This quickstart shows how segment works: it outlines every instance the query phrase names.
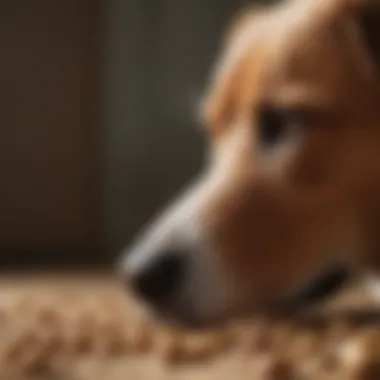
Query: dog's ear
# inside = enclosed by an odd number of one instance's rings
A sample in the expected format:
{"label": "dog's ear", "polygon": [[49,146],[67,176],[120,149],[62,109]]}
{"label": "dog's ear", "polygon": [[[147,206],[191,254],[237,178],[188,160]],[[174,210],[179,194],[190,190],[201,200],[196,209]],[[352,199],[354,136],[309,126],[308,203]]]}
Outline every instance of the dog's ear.
{"label": "dog's ear", "polygon": [[267,9],[267,7],[256,5],[250,4],[240,9],[235,13],[227,26],[226,30],[226,34],[224,35],[224,39],[226,43],[235,38],[248,26],[262,13]]}
{"label": "dog's ear", "polygon": [[249,6],[236,14],[229,26],[223,40],[222,52],[213,71],[211,81],[207,90],[203,97],[201,107],[201,116],[202,122],[215,131],[230,121],[235,111],[237,95],[236,96],[241,78],[241,68],[244,63],[242,58],[243,54],[239,54],[240,51],[244,52],[245,41],[249,40],[251,33],[250,28],[254,25],[257,18],[262,11],[262,7],[257,7]]}

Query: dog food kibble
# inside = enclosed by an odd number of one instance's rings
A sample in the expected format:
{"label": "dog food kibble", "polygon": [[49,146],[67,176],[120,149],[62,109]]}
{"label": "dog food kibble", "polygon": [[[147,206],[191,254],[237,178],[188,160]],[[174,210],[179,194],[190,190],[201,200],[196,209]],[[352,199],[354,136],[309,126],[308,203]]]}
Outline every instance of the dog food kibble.
{"label": "dog food kibble", "polygon": [[51,307],[45,307],[38,311],[37,312],[36,319],[36,323],[44,327],[56,328],[59,329],[60,327],[61,320],[57,310],[55,310]]}
{"label": "dog food kibble", "polygon": [[[180,371],[188,364],[187,368],[211,368],[217,363],[236,363],[236,376],[243,380],[380,380],[380,327],[371,328],[360,326],[342,318],[334,318],[321,327],[289,319],[257,317],[248,322],[240,321],[216,331],[185,331],[159,324],[142,316],[140,310],[125,305],[124,297],[119,307],[115,299],[104,301],[94,295],[89,302],[82,302],[79,296],[67,300],[68,309],[62,297],[58,303],[51,298],[49,302],[36,302],[33,307],[26,308],[28,297],[22,297],[24,306],[18,309],[12,306],[0,308],[0,331],[3,335],[0,353],[4,368],[9,367],[28,376],[67,371],[78,366],[81,361],[90,360],[99,364],[112,359],[124,362],[124,357],[135,355],[132,361],[145,363],[151,357],[155,357],[165,371]],[[203,380],[212,380],[220,378],[209,376],[204,372]],[[1,325],[2,310],[6,319],[6,325]],[[114,380],[111,375],[104,373],[105,379]],[[0,366],[0,378],[11,378],[2,374]],[[22,317],[15,315],[21,311]],[[244,366],[244,375],[240,370]],[[54,363],[65,363],[59,366]]]}
{"label": "dog food kibble", "polygon": [[[318,354],[319,348],[319,340],[318,336],[309,332],[301,332],[300,336],[296,337],[291,340],[286,341],[289,346],[288,351],[295,360],[299,361],[303,361],[309,357],[314,356]],[[286,344],[283,346],[286,351]]]}
{"label": "dog food kibble", "polygon": [[130,343],[132,350],[139,354],[143,354],[148,352],[152,347],[154,336],[154,331],[153,327],[149,322],[143,321],[144,322],[138,321],[135,326],[129,326],[129,337]]}
{"label": "dog food kibble", "polygon": [[8,350],[5,354],[5,360],[13,364],[17,368],[21,370],[26,375],[31,375],[44,373],[48,371],[48,358],[50,347],[45,344],[33,331],[24,331],[21,335],[17,336],[10,345]]}
{"label": "dog food kibble", "polygon": [[44,346],[48,352],[50,357],[58,353],[63,350],[64,346],[63,340],[59,330],[56,329],[51,327],[46,327],[41,329],[38,332],[38,338]]}
{"label": "dog food kibble", "polygon": [[72,343],[74,351],[78,353],[88,353],[94,349],[96,339],[98,338],[98,323],[95,316],[91,314],[87,314],[82,315],[79,320],[74,327],[76,330],[73,339]]}
{"label": "dog food kibble", "polygon": [[199,336],[188,336],[184,341],[184,347],[185,345],[184,353],[185,359],[194,360],[206,360],[217,354],[221,350],[227,346],[227,336],[224,340],[223,334],[213,333],[208,334],[203,334]]}
{"label": "dog food kibble", "polygon": [[380,379],[380,330],[377,326],[376,328],[361,332],[358,336],[348,339],[342,346],[339,353],[342,361],[344,362],[348,373],[347,378],[350,375],[356,379],[365,380]]}
{"label": "dog food kibble", "polygon": [[299,362],[297,366],[295,362],[293,365],[296,369],[299,376],[299,377],[308,379],[311,378],[311,379],[323,372],[323,366],[321,358],[318,356],[313,356],[315,357],[308,358],[304,360]]}
{"label": "dog food kibble", "polygon": [[108,357],[119,357],[125,354],[130,351],[131,345],[127,338],[127,330],[124,321],[115,317],[114,319],[107,317],[108,318],[103,318],[97,321],[96,338],[94,341],[94,350],[96,354],[103,358]]}
{"label": "dog food kibble", "polygon": [[339,358],[336,351],[337,351],[337,347],[329,348],[325,350],[323,346],[320,350],[323,350],[320,363],[323,371],[329,373],[333,373],[337,372],[342,365],[342,363]]}
{"label": "dog food kibble", "polygon": [[36,337],[35,332],[30,331],[26,330],[21,327],[22,330],[17,333],[16,335],[11,337],[11,341],[8,344],[7,349],[5,352],[5,357],[7,361],[13,362],[17,362],[21,357],[24,351],[37,344],[38,344],[38,340]]}
{"label": "dog food kibble", "polygon": [[238,334],[237,340],[242,342],[243,347],[246,351],[248,355],[260,353],[268,352],[272,349],[273,343],[273,336],[270,331],[270,330],[265,321],[260,320],[255,322],[254,326],[245,326],[242,332],[238,329],[234,334]]}
{"label": "dog food kibble", "polygon": [[165,331],[158,334],[157,338],[157,349],[158,353],[162,359],[166,364],[172,364],[183,361],[185,356],[186,352],[184,345],[184,338],[182,334],[176,331]]}
{"label": "dog food kibble", "polygon": [[273,358],[273,359],[268,360],[261,374],[263,380],[295,380],[295,374],[292,367],[290,363],[284,360],[278,359]]}
{"label": "dog food kibble", "polygon": [[121,321],[106,320],[101,323],[99,327],[101,336],[102,344],[100,348],[103,352],[102,351],[103,355],[114,356],[119,356],[126,352],[127,348],[127,345],[125,333],[125,329],[124,329]]}
{"label": "dog food kibble", "polygon": [[341,320],[339,321],[335,321],[331,324],[330,328],[328,328],[326,336],[326,340],[327,342],[332,344],[333,345],[339,344],[344,341],[347,337],[351,335],[354,330],[354,329],[350,321],[345,320]]}
{"label": "dog food kibble", "polygon": [[25,352],[19,364],[20,368],[25,375],[30,376],[46,374],[50,372],[50,363],[47,357],[47,353],[45,347],[33,347],[35,348]]}
{"label": "dog food kibble", "polygon": [[293,327],[286,324],[277,324],[274,329],[274,331],[270,333],[273,334],[273,349],[280,354],[282,354],[290,351],[290,349],[294,344],[296,337],[293,330]]}

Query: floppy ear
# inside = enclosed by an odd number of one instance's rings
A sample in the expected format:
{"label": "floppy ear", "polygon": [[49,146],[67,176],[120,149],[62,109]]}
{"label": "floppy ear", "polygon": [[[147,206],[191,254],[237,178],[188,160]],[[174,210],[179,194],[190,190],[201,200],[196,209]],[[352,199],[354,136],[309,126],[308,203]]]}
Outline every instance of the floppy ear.
{"label": "floppy ear", "polygon": [[254,7],[251,5],[241,11],[234,17],[229,26],[223,40],[221,56],[219,58],[213,72],[210,83],[201,105],[201,120],[212,129],[218,129],[222,126],[228,124],[235,110],[236,94],[241,78],[241,73],[242,59],[236,58],[240,55],[235,52],[239,49],[241,44],[239,40],[246,39],[247,30],[255,21],[261,12],[261,7]]}

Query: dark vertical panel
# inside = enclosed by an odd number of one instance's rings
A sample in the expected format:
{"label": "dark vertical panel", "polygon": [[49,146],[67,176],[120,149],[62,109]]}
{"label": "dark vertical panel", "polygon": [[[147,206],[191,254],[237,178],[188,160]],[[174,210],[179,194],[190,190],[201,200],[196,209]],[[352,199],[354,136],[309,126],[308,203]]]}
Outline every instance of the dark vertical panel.
{"label": "dark vertical panel", "polygon": [[[97,87],[95,83],[95,62],[100,60],[95,50],[100,46],[94,41],[97,34],[96,13],[99,8],[99,2],[86,0],[71,1],[61,0],[1,0],[0,5],[0,43],[1,49],[0,72],[0,177],[0,259],[9,262],[59,262],[64,256],[75,261],[77,252],[94,251],[99,242],[99,208],[97,192],[100,186],[95,179],[97,170],[94,146],[98,131],[95,103]],[[13,251],[25,252],[22,256],[11,256]]]}
{"label": "dark vertical panel", "polygon": [[150,93],[151,89],[149,77],[152,63],[149,58],[151,46],[147,37],[151,29],[148,9],[142,0],[110,0],[108,4],[108,8],[106,43],[106,106],[107,110],[106,121],[106,181],[105,185],[106,203],[106,213],[107,251],[114,253],[131,233],[134,225],[139,224],[143,210],[142,200],[147,201],[139,195],[144,193],[148,187],[145,182],[146,159],[149,155],[148,150],[150,136],[148,127],[151,123],[151,106]]}

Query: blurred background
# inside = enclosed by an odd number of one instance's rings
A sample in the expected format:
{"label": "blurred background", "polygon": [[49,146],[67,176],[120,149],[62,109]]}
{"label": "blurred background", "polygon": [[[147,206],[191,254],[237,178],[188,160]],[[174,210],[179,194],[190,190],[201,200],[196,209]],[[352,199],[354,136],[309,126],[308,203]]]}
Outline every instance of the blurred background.
{"label": "blurred background", "polygon": [[69,266],[106,267],[112,265],[121,248],[128,244],[137,230],[201,168],[206,139],[197,123],[197,103],[204,87],[217,52],[224,27],[237,10],[251,1],[245,0],[0,0],[0,176],[0,259],[2,268]]}
{"label": "blurred background", "polygon": [[[307,367],[311,371],[327,368],[329,376],[317,378],[354,378],[334,373],[334,368],[346,368],[348,362],[369,364],[362,378],[380,379],[379,355],[371,357],[370,352],[379,353],[380,331],[377,325],[372,331],[353,327],[351,319],[333,318],[331,323],[317,323],[308,325],[292,321],[288,325],[279,320],[253,320],[252,328],[247,325],[227,327],[218,335],[187,337],[165,329],[157,322],[154,327],[148,325],[123,287],[108,275],[120,253],[144,224],[170,200],[202,168],[208,140],[198,121],[198,104],[220,47],[221,39],[229,21],[240,8],[263,0],[0,0],[0,375],[0,379],[25,379],[30,377],[8,375],[8,369],[32,375],[46,373],[49,377],[31,377],[35,379],[118,380],[123,379],[254,379],[262,369],[262,362],[268,363],[268,378],[294,378],[281,355],[295,354],[300,371]],[[360,292],[344,294],[341,304],[332,298],[335,311],[342,304],[373,305],[373,299]],[[184,359],[183,375],[165,365],[163,373],[151,358],[157,355],[164,363]],[[331,355],[343,353],[336,348],[349,336],[356,337],[345,358]],[[369,321],[380,320],[377,313],[361,320],[366,329]],[[236,342],[238,355],[222,355]],[[204,360],[217,358],[211,368]],[[60,278],[57,269],[70,269]],[[298,373],[295,378],[316,378]],[[83,269],[90,269],[90,277],[82,274]],[[352,353],[364,352],[354,361]],[[106,272],[104,278],[96,271],[100,269]],[[247,354],[257,355],[258,360],[252,360]]]}

